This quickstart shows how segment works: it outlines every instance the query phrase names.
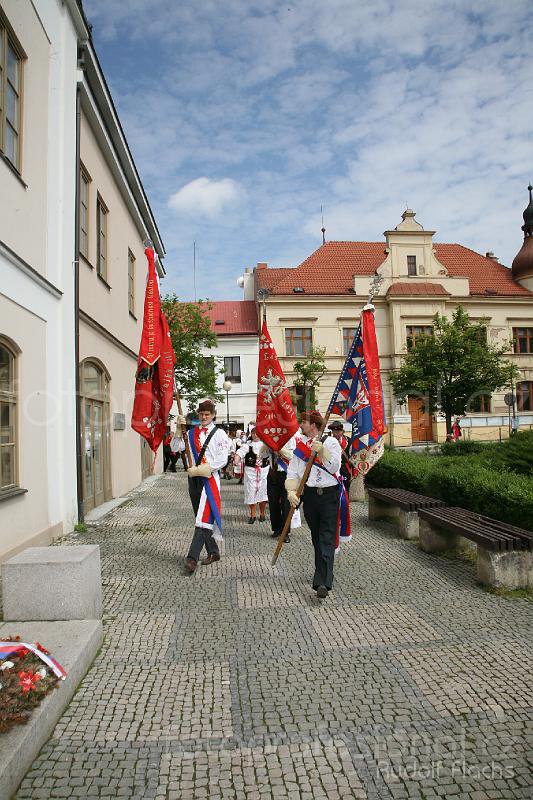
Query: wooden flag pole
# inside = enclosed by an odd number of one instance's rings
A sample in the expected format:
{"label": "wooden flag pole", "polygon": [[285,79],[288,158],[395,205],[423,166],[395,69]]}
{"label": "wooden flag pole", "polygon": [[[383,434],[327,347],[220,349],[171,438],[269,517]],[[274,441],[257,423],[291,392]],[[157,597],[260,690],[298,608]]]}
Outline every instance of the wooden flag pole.
{"label": "wooden flag pole", "polygon": [[[296,508],[291,507],[286,519],[284,526],[277,543],[272,560],[271,565],[274,566],[277,560],[289,531],[291,522],[295,509]],[[308,461],[303,475],[296,493],[299,499],[302,495],[314,462],[316,454],[314,452]],[[331,413],[328,411],[325,416],[317,438],[320,439],[325,431]]]}
{"label": "wooden flag pole", "polygon": [[[189,467],[193,466],[194,464],[191,453],[189,444],[189,440],[186,429],[186,427],[184,431],[182,426],[180,426],[182,436],[185,446],[186,459]],[[178,407],[179,416],[183,416],[181,400],[179,390],[175,386],[175,396]]]}

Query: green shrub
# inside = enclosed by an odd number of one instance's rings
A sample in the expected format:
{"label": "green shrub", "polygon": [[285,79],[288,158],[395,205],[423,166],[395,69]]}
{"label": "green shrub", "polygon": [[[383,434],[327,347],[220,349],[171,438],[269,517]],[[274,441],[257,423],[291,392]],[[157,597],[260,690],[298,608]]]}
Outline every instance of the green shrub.
{"label": "green shrub", "polygon": [[470,455],[476,453],[482,453],[489,445],[481,442],[469,440],[457,440],[443,443],[440,448],[442,454],[447,456],[466,455]]}
{"label": "green shrub", "polygon": [[396,450],[387,450],[382,458],[368,474],[367,481],[369,485],[385,487],[398,487],[440,499],[449,505],[459,506],[533,531],[533,479],[524,475],[518,475],[503,469],[495,470],[480,462],[477,455],[468,456],[437,458]]}
{"label": "green shrub", "polygon": [[468,440],[453,442],[447,442],[441,445],[440,450],[442,454],[447,457],[477,455],[479,464],[495,471],[511,471],[522,475],[533,476],[533,431],[523,431],[513,435],[509,439],[499,443],[495,442],[486,443]]}

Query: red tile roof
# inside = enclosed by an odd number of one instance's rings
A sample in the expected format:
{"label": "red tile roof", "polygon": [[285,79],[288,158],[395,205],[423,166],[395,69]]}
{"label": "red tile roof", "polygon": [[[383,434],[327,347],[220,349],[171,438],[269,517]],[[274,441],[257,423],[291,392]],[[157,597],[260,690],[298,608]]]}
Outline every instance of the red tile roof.
{"label": "red tile roof", "polygon": [[[309,295],[347,295],[353,287],[353,277],[373,274],[386,258],[385,242],[362,242],[330,241],[321,246],[296,268],[256,269],[257,288],[266,287],[275,295],[293,294],[293,287],[301,287]],[[434,243],[437,258],[447,270],[450,277],[465,277],[469,279],[471,295],[485,295],[487,290],[492,294],[507,296],[514,295],[533,296],[532,292],[521,286],[513,280],[510,269],[459,244],[446,244]]]}
{"label": "red tile roof", "polygon": [[[238,335],[249,335],[258,333],[258,321],[255,301],[210,301],[212,308],[207,311],[207,316],[211,319],[212,327],[217,336]],[[220,320],[224,324],[215,324]]]}
{"label": "red tile roof", "polygon": [[416,295],[426,296],[431,295],[451,295],[441,284],[425,282],[413,282],[411,283],[395,283],[390,286],[387,292],[387,295],[407,295],[411,296]]}

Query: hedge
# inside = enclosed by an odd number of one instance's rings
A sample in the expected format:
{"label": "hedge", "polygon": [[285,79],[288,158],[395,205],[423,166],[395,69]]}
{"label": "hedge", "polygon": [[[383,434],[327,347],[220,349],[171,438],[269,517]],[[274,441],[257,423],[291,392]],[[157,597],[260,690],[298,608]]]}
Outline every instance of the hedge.
{"label": "hedge", "polygon": [[459,506],[514,525],[533,531],[533,480],[529,477],[501,470],[490,469],[484,464],[480,464],[476,456],[438,457],[387,449],[384,455],[367,476],[367,485],[391,488],[402,488],[440,499],[449,505]]}
{"label": "hedge", "polygon": [[508,439],[500,443],[485,443],[469,440],[459,440],[455,442],[447,442],[441,446],[441,453],[446,456],[463,456],[478,455],[480,464],[492,470],[506,470],[533,477],[533,431],[522,431],[513,435]]}

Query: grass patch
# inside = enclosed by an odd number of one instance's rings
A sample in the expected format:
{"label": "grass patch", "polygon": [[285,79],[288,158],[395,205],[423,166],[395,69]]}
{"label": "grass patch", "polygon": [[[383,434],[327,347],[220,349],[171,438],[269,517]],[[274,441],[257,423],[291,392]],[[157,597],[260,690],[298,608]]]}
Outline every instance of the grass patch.
{"label": "grass patch", "polygon": [[74,531],[83,533],[87,532],[88,528],[86,524],[84,523],[78,523],[74,525]]}
{"label": "grass patch", "polygon": [[486,592],[502,598],[511,600],[516,599],[525,599],[533,603],[533,588],[506,589],[505,587],[494,587],[482,584],[482,588]]}

